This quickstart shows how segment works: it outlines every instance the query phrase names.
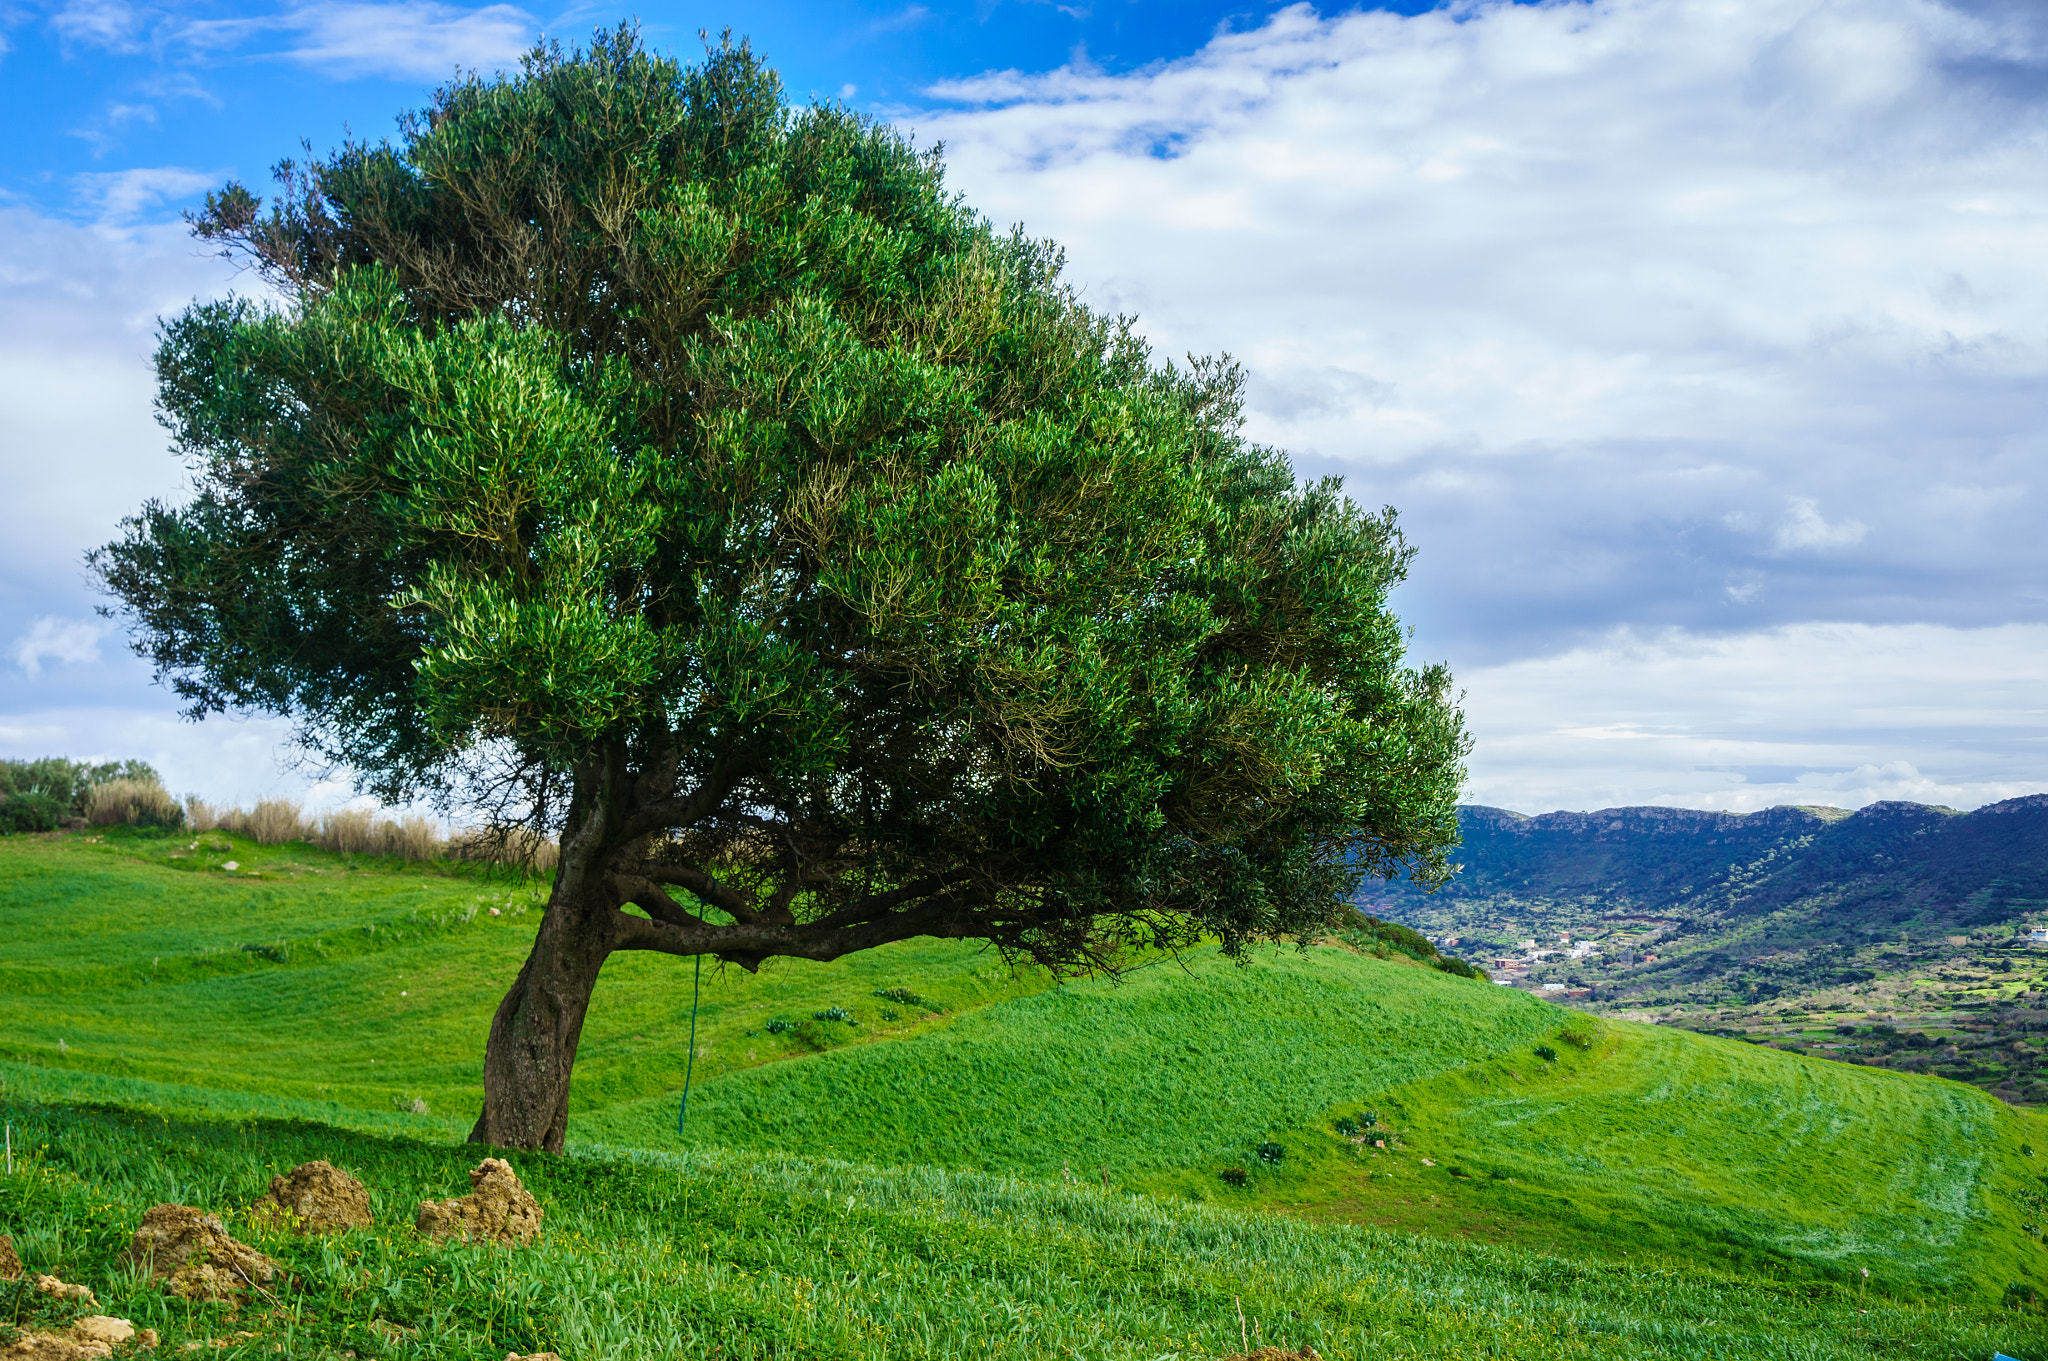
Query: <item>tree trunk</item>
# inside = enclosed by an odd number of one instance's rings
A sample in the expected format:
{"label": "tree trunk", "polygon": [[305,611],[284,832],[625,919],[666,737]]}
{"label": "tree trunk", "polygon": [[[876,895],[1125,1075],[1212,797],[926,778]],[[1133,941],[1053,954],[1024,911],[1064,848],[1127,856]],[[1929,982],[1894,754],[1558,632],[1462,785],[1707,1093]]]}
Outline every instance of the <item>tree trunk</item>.
{"label": "tree trunk", "polygon": [[530,955],[493,1018],[486,1051],[484,1107],[468,1141],[503,1147],[563,1151],[571,1075],[590,998],[604,961],[614,948],[606,924],[610,911],[580,901],[566,877],[559,878]]}

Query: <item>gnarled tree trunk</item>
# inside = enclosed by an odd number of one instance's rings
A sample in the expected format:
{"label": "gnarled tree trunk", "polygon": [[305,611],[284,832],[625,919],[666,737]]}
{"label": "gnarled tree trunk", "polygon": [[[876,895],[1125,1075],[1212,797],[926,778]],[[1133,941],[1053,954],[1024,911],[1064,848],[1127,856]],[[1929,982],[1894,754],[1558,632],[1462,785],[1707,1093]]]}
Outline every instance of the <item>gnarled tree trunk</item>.
{"label": "gnarled tree trunk", "polygon": [[589,1002],[604,961],[615,947],[609,921],[613,909],[580,892],[582,875],[565,874],[559,877],[528,959],[494,1015],[485,1054],[485,1105],[468,1141],[504,1147],[563,1151],[571,1076]]}

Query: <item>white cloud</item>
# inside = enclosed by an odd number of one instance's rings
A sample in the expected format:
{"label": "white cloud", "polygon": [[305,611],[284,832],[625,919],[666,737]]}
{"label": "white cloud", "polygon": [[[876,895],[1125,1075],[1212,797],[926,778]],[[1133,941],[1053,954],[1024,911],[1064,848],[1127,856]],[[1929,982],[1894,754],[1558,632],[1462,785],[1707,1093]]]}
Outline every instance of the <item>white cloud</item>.
{"label": "white cloud", "polygon": [[1425,638],[1465,659],[1538,654],[1621,625],[1734,631],[1817,618],[1973,623],[2048,619],[2048,543],[2024,508],[2048,465],[2048,434],[2037,418],[2048,384],[2048,27],[2023,6],[1963,8],[1930,0],[1616,0],[1525,6],[1481,0],[1418,16],[1285,10],[1258,31],[1221,35],[1193,58],[1134,73],[992,74],[935,88],[940,106],[901,121],[926,141],[944,139],[952,178],[992,218],[1059,239],[1090,302],[1132,312],[1165,353],[1233,351],[1251,370],[1252,433],[1289,449],[1307,472],[1342,471],[1360,501],[1396,504],[1423,552],[1406,598]]}
{"label": "white cloud", "polygon": [[142,167],[113,172],[79,174],[72,179],[81,198],[94,207],[101,223],[119,226],[160,207],[164,201],[182,198],[217,187],[230,177],[226,171],[197,172],[177,167]]}
{"label": "white cloud", "polygon": [[1787,802],[1855,807],[1885,797],[1969,807],[2048,788],[2048,697],[2039,680],[2048,670],[2048,626],[2018,625],[1972,630],[1925,626],[1814,624],[1714,639],[1673,631],[1647,637],[1625,632],[1554,657],[1470,669],[1461,676],[1476,742],[1468,799],[1522,811],[1658,804],[1746,811]]}
{"label": "white cloud", "polygon": [[1852,520],[1830,523],[1821,516],[1814,499],[1806,497],[1789,498],[1789,508],[1775,535],[1775,546],[1783,553],[1802,549],[1825,550],[1846,547],[1861,542],[1868,533],[1868,526]]}
{"label": "white cloud", "polygon": [[16,640],[10,652],[19,667],[32,676],[40,675],[45,658],[64,663],[84,664],[97,662],[100,657],[99,642],[108,629],[104,623],[96,619],[66,620],[51,616],[36,619],[27,633]]}
{"label": "white cloud", "polygon": [[473,9],[426,0],[399,0],[395,3],[329,3],[304,6],[290,12],[284,22],[300,36],[284,55],[296,62],[338,76],[371,75],[445,81],[460,67],[489,71],[513,65],[532,46],[537,24],[530,14],[511,5],[495,4]]}
{"label": "white cloud", "polygon": [[51,25],[64,42],[126,53],[141,51],[146,44],[150,15],[140,7],[117,0],[66,0],[51,17]]}
{"label": "white cloud", "polygon": [[491,71],[513,65],[532,46],[538,21],[525,10],[503,3],[471,7],[430,0],[322,0],[255,17],[195,18],[181,6],[147,8],[116,0],[68,0],[50,22],[64,41],[127,54],[152,49],[207,58],[238,49],[279,57],[338,78],[369,76],[437,81],[449,78],[459,68]]}

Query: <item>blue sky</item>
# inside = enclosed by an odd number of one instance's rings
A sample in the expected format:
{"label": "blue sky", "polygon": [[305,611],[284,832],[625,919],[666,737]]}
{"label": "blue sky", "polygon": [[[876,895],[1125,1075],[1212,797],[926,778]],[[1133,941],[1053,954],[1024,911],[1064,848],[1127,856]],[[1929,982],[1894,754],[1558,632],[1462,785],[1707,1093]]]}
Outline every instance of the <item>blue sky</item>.
{"label": "blue sky", "polygon": [[[1059,239],[1089,300],[1134,314],[1163,353],[1231,351],[1251,372],[1251,430],[1368,503],[1397,505],[1422,556],[1398,600],[1420,657],[1454,664],[1478,741],[1470,797],[1529,811],[1658,802],[1733,808],[1906,797],[1966,807],[2048,787],[2048,535],[2043,535],[2048,372],[2048,8],[2027,0],[1462,0],[1450,9],[986,0],[960,4],[776,3],[638,9],[649,42],[688,55],[701,28],[748,34],[798,98],[838,98],[947,148],[950,177],[990,217]],[[176,215],[225,178],[257,184],[299,141],[382,135],[456,66],[503,69],[541,33],[574,42],[632,12],[386,0],[270,4],[43,0],[0,12],[0,461],[13,492],[0,518],[0,754],[143,755],[177,787],[227,799],[307,787],[308,773],[279,767],[281,725],[265,720],[185,726],[93,610],[78,558],[146,495],[178,495],[181,477],[150,418],[149,354],[155,317],[248,283],[190,245]]]}

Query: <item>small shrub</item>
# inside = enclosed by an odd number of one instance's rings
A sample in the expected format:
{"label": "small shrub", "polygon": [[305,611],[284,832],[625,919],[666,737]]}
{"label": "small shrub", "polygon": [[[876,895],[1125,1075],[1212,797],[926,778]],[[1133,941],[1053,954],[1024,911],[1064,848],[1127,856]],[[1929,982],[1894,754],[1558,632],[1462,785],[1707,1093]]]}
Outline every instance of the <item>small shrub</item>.
{"label": "small shrub", "polygon": [[813,1019],[827,1022],[854,1023],[854,1018],[851,1012],[842,1007],[834,1006],[813,1013]]}
{"label": "small shrub", "polygon": [[1334,1127],[1337,1133],[1346,1137],[1357,1137],[1361,1132],[1361,1127],[1356,1120],[1348,1116],[1341,1116],[1334,1123]]}
{"label": "small shrub", "polygon": [[1575,1025],[1560,1031],[1558,1038],[1563,1042],[1581,1051],[1590,1050],[1594,1037],[1590,1026]]}
{"label": "small shrub", "polygon": [[1283,1162],[1285,1157],[1285,1148],[1274,1141],[1267,1141],[1260,1144],[1255,1151],[1257,1157],[1262,1161],[1270,1165],[1277,1165]]}
{"label": "small shrub", "polygon": [[787,1033],[796,1029],[797,1023],[778,1018],[767,1022],[765,1028],[768,1034],[774,1035]]}
{"label": "small shrub", "polygon": [[883,1020],[892,1022],[900,1019],[899,1014],[894,1010],[886,1007],[881,1009],[880,1015]]}
{"label": "small shrub", "polygon": [[1535,1055],[1547,1063],[1555,1062],[1558,1056],[1556,1051],[1550,1046],[1546,1044],[1539,1044],[1534,1047],[1533,1051]]}
{"label": "small shrub", "polygon": [[922,997],[910,989],[902,987],[875,989],[871,995],[882,1000],[895,1002],[907,1006],[917,1007],[934,1014],[944,1013],[945,1007]]}
{"label": "small shrub", "polygon": [[1242,1187],[1248,1184],[1248,1172],[1243,1167],[1231,1167],[1222,1171],[1220,1175],[1225,1182],[1233,1186]]}
{"label": "small shrub", "polygon": [[59,800],[48,794],[36,791],[12,795],[0,800],[0,833],[29,833],[53,831],[59,826],[67,811]]}

